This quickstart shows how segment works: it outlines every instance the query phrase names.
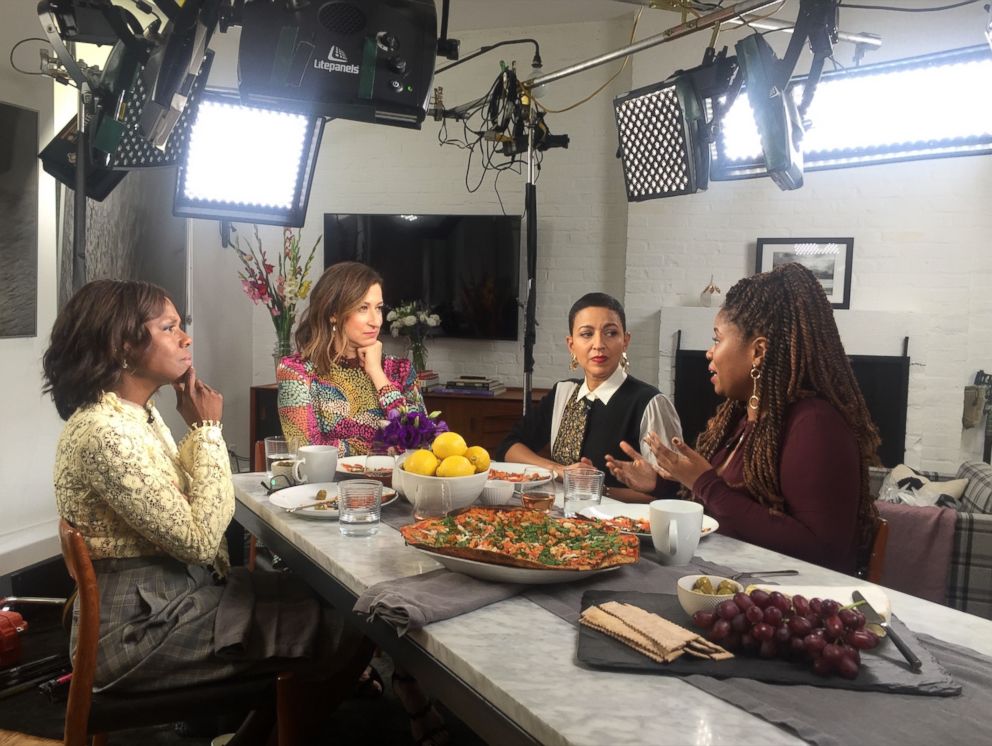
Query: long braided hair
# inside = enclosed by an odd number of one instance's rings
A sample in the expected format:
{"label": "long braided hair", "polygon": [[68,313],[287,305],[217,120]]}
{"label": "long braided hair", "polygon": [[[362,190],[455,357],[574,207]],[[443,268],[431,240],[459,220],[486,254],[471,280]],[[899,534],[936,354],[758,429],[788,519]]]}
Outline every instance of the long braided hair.
{"label": "long braided hair", "polygon": [[[869,488],[868,466],[877,462],[877,449],[881,441],[842,345],[832,310],[823,288],[811,271],[797,263],[788,263],[768,272],[741,279],[728,293],[721,313],[738,328],[746,341],[760,335],[769,339],[756,392],[760,400],[760,413],[750,437],[743,443],[743,486],[763,505],[780,512],[785,507],[779,482],[780,447],[788,406],[803,398],[817,396],[833,405],[855,434],[859,448],[861,485],[858,512],[860,546],[863,552],[872,542],[878,517]],[[697,439],[696,451],[709,459],[727,439],[731,430],[746,412],[746,403],[729,399],[722,403]]]}

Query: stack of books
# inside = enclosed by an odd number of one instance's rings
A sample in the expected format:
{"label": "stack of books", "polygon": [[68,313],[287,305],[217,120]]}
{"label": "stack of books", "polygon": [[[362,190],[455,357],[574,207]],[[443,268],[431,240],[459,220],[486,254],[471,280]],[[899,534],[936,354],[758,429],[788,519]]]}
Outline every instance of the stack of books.
{"label": "stack of books", "polygon": [[419,389],[422,391],[426,391],[438,388],[442,385],[437,372],[430,370],[426,370],[418,373],[417,381]]}
{"label": "stack of books", "polygon": [[485,396],[494,396],[506,392],[506,387],[503,383],[496,379],[484,376],[461,376],[456,379],[448,380],[443,390],[448,393],[458,393]]}

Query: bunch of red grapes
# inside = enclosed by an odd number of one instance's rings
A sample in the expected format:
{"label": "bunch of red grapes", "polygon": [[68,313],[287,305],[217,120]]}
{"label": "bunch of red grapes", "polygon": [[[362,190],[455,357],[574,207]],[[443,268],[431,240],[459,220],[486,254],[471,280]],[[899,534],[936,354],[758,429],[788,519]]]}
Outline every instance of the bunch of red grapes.
{"label": "bunch of red grapes", "polygon": [[873,649],[880,641],[877,635],[865,628],[865,617],[859,610],[847,607],[834,600],[817,598],[807,599],[799,594],[790,598],[779,592],[754,589],[750,593],[738,592],[733,598],[720,602],[713,611],[698,611],[691,617],[695,625],[707,631],[707,638],[730,650],[756,654],[763,658],[782,658],[800,661],[811,661],[813,673],[823,676],[838,675],[848,679],[857,678],[861,659],[860,651]]}

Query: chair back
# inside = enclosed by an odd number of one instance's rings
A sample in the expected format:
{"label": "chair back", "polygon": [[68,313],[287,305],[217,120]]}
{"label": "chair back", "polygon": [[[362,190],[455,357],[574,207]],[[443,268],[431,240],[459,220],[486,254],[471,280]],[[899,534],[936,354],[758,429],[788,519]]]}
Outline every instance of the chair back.
{"label": "chair back", "polygon": [[100,618],[99,594],[94,568],[82,534],[63,518],[59,524],[59,534],[63,558],[69,573],[77,585],[77,596],[76,649],[73,658],[73,669],[65,715],[64,742],[67,746],[84,746],[87,742],[88,721],[92,702],[92,691],[97,659]]}
{"label": "chair back", "polygon": [[253,471],[266,471],[265,454],[265,447],[264,440],[257,440],[254,445],[252,468]]}
{"label": "chair back", "polygon": [[884,568],[887,543],[889,532],[889,528],[888,523],[885,519],[879,518],[874,539],[871,548],[865,573],[865,579],[874,583],[880,583]]}

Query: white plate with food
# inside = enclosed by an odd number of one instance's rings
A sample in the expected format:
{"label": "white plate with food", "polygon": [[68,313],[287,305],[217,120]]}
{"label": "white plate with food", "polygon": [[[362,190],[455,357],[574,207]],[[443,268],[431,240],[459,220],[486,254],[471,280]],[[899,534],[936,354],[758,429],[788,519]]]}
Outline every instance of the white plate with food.
{"label": "white plate with food", "polygon": [[393,456],[376,456],[357,455],[338,458],[336,472],[344,476],[379,479],[384,479],[392,476],[395,460]]}
{"label": "white plate with food", "polygon": [[[585,517],[603,520],[617,526],[622,532],[631,533],[643,539],[651,539],[650,524],[650,507],[646,504],[601,505],[584,508],[579,514]],[[704,514],[702,519],[701,538],[704,538],[714,532],[719,527],[719,523],[714,519]]]}
{"label": "white plate with food", "polygon": [[553,475],[549,469],[529,464],[506,462],[490,462],[489,481],[505,481],[520,484],[525,483],[531,485],[543,484],[551,481]]}
{"label": "white plate with food", "polygon": [[[304,484],[280,490],[271,494],[269,498],[270,503],[287,511],[292,511],[292,514],[312,519],[337,520],[339,516],[338,505],[338,487],[336,483],[327,482],[325,483]],[[383,487],[382,507],[392,503],[397,497],[395,490]]]}
{"label": "white plate with food", "polygon": [[495,564],[435,553],[428,550],[417,547],[418,551],[424,552],[453,572],[458,572],[483,580],[534,585],[571,582],[577,581],[594,575],[619,569],[623,564],[590,570],[544,569],[534,569]]}

